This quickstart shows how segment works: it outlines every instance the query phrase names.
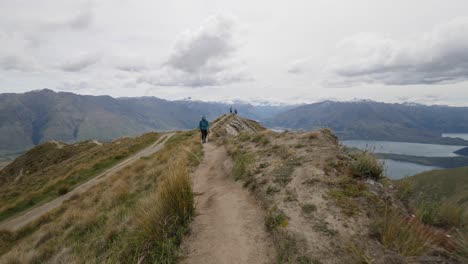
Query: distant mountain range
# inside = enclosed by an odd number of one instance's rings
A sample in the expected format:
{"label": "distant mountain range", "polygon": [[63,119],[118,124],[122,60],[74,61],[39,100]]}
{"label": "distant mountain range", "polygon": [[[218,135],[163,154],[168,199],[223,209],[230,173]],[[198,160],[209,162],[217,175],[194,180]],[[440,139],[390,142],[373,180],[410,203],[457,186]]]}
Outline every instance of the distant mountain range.
{"label": "distant mountain range", "polygon": [[[213,119],[228,111],[230,105],[223,103],[200,102],[191,100],[169,101],[153,97],[125,98],[113,98],[109,96],[86,96],[63,92],[55,92],[51,90],[45,89],[21,94],[0,94],[0,155],[7,153],[22,151],[49,140],[57,140],[69,143],[89,139],[94,139],[106,141],[119,137],[137,135],[147,131],[156,130],[162,131],[167,130],[188,129],[196,127],[201,116],[206,115],[208,119]],[[245,116],[255,119],[262,119],[270,117],[282,110],[290,109],[291,106],[255,106],[243,103],[239,103],[234,106]]]}
{"label": "distant mountain range", "polygon": [[280,113],[265,121],[266,126],[273,127],[309,130],[324,127],[330,127],[342,139],[387,140],[392,141],[464,145],[468,144],[466,140],[440,137],[442,133],[468,133],[468,107],[430,106],[415,104],[390,104],[371,101],[341,102],[326,101],[318,103],[303,105],[287,111]]}
{"label": "distant mountain range", "polygon": [[[87,96],[64,92],[56,92],[46,89],[19,94],[0,94],[0,155],[27,150],[37,144],[51,140],[57,140],[69,143],[89,139],[108,141],[119,137],[135,135],[154,130],[165,130],[188,129],[196,127],[199,119],[203,115],[212,120],[229,111],[230,103],[207,102],[188,100],[169,101],[153,97],[123,98],[115,98],[108,96]],[[468,145],[467,141],[459,139],[441,138],[441,133],[468,133],[468,107],[430,106],[402,104],[390,104],[367,101],[353,102],[340,102],[327,101],[299,106],[295,105],[255,105],[238,101],[234,105],[242,116],[260,121],[270,127],[306,130],[330,126],[341,139],[364,139]]]}

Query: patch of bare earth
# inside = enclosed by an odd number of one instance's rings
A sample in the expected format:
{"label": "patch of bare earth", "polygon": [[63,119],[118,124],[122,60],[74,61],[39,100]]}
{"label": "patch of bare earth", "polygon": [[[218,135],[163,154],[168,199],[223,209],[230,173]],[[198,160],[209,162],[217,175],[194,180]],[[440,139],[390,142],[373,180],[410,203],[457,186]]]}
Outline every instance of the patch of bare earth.
{"label": "patch of bare earth", "polygon": [[274,248],[269,235],[265,230],[264,221],[264,214],[251,193],[231,177],[232,163],[229,158],[224,147],[219,147],[207,142],[204,146],[205,156],[203,162],[193,174],[194,186],[194,192],[198,194],[196,205],[197,215],[191,226],[191,234],[182,242],[182,263],[273,263],[275,258]]}

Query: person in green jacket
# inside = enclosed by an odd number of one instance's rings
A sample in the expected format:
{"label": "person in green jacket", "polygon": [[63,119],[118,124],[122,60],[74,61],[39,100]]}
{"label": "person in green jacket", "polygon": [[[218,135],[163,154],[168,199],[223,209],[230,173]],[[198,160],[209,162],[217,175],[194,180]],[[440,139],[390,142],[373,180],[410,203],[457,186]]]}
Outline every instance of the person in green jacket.
{"label": "person in green jacket", "polygon": [[208,130],[210,126],[208,121],[206,119],[204,115],[199,123],[199,127],[201,134],[202,142],[205,143],[206,143],[206,139],[208,134]]}

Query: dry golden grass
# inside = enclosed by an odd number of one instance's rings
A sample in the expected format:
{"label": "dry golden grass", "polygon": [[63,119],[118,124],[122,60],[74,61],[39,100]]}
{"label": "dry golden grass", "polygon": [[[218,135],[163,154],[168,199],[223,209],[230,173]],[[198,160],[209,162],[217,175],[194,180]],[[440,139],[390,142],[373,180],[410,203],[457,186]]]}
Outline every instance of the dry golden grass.
{"label": "dry golden grass", "polygon": [[[181,232],[189,221],[193,208],[189,206],[191,194],[191,183],[187,173],[202,159],[202,148],[195,134],[191,132],[183,132],[173,136],[161,151],[147,158],[137,161],[86,192],[67,201],[59,208],[47,214],[40,220],[14,233],[0,232],[0,234],[10,239],[0,240],[0,263],[15,263],[11,260],[19,259],[24,263],[43,263],[49,261],[56,263],[136,263],[141,256],[146,256],[144,263],[160,263],[175,255],[178,239],[173,239],[171,244],[166,244],[166,251],[159,251],[155,233],[141,233],[142,228],[149,228],[153,221],[173,224],[169,226],[159,225],[167,232],[166,237],[172,235],[174,230]],[[147,230],[161,234],[161,230],[153,227]],[[174,190],[181,188],[186,190],[180,193]]]}
{"label": "dry golden grass", "polygon": [[90,179],[99,173],[123,160],[129,156],[156,141],[160,135],[156,133],[149,133],[135,138],[125,138],[109,143],[98,145],[90,141],[65,146],[59,149],[55,143],[47,143],[34,148],[16,160],[0,172],[0,221],[15,214],[64,194],[83,182]]}
{"label": "dry golden grass", "polygon": [[393,250],[404,256],[419,256],[427,254],[436,248],[444,246],[448,244],[445,234],[421,223],[417,218],[405,217],[400,214],[395,208],[387,208],[384,213],[383,217],[377,222],[377,230],[380,240],[385,248]]}
{"label": "dry golden grass", "polygon": [[136,255],[139,262],[143,261],[151,263],[171,263],[175,261],[177,250],[183,235],[188,227],[188,225],[194,214],[195,209],[194,204],[194,197],[192,189],[192,181],[188,169],[187,160],[179,160],[177,161],[172,161],[169,166],[169,170],[155,192],[142,202],[134,216],[134,220],[136,224],[133,234],[135,242],[132,247],[132,253]]}

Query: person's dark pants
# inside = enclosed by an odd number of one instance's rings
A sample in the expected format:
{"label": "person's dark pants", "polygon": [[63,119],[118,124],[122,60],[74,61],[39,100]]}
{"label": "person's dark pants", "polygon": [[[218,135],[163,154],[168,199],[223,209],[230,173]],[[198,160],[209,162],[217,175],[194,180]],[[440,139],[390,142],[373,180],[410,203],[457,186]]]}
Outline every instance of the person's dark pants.
{"label": "person's dark pants", "polygon": [[203,143],[206,143],[206,140],[208,132],[207,130],[201,130],[202,140]]}

